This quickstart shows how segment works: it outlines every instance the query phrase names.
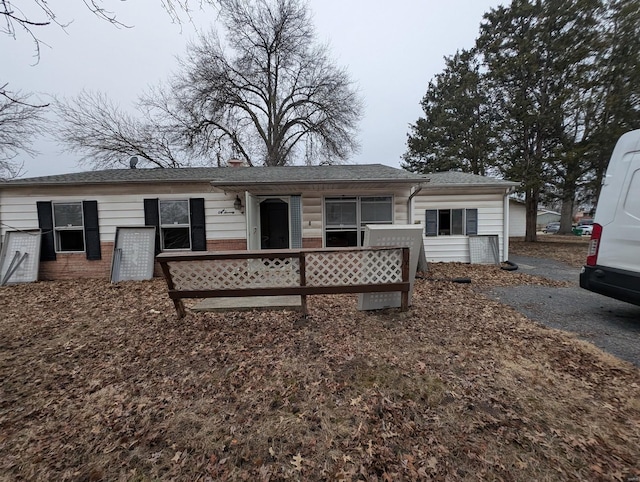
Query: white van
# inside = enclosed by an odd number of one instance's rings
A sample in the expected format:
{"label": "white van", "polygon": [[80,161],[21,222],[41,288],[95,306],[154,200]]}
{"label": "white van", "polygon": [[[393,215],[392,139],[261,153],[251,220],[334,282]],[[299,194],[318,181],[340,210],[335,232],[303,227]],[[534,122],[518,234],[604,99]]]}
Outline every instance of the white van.
{"label": "white van", "polygon": [[618,140],[609,163],[598,202],[586,264],[580,274],[580,286],[585,289],[640,306],[640,129],[625,134]]}

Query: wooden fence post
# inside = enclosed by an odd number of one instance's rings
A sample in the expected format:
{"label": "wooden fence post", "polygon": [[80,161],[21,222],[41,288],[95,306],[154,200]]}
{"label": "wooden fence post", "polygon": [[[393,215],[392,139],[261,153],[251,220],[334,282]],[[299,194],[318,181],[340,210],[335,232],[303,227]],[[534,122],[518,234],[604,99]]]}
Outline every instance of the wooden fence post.
{"label": "wooden fence post", "polygon": [[[409,278],[410,274],[410,248],[406,247],[402,247],[402,281],[406,283],[406,282],[410,282]],[[410,289],[401,292],[401,311],[408,311]]]}

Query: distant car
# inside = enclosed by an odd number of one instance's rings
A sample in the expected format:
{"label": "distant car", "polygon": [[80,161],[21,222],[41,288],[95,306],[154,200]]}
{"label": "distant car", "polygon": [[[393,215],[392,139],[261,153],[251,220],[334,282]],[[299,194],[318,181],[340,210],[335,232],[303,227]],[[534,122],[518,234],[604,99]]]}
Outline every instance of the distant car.
{"label": "distant car", "polygon": [[577,226],[578,228],[582,228],[585,226],[592,226],[594,222],[594,220],[592,219],[582,219],[578,221]]}
{"label": "distant car", "polygon": [[552,222],[548,224],[542,229],[543,233],[550,233],[554,234],[558,232],[560,228],[560,222]]}
{"label": "distant car", "polygon": [[578,224],[577,229],[580,229],[582,231],[582,235],[591,235],[593,231],[593,224],[582,224],[584,225],[579,225]]}

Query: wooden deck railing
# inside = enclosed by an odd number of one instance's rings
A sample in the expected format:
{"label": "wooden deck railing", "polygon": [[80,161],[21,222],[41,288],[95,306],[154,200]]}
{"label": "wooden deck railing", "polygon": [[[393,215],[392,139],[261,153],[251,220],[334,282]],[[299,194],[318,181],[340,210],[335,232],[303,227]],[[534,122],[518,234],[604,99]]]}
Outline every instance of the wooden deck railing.
{"label": "wooden deck railing", "polygon": [[304,314],[308,314],[306,299],[307,295],[326,294],[387,292],[401,292],[401,310],[407,310],[410,290],[409,269],[409,247],[370,247],[366,248],[336,248],[314,249],[174,253],[161,253],[156,258],[160,264],[168,285],[168,293],[180,318],[185,317],[185,309],[182,300],[186,298],[201,298],[300,295]]}

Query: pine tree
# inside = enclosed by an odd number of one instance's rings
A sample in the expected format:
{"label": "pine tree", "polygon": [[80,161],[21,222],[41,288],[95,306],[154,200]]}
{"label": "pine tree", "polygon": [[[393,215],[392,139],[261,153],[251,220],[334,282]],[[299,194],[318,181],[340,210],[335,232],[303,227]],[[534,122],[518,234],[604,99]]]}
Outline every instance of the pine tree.
{"label": "pine tree", "polygon": [[405,169],[415,172],[434,172],[454,170],[483,175],[487,173],[493,148],[491,136],[491,112],[483,78],[480,72],[480,65],[474,51],[463,51],[456,53],[453,57],[445,58],[445,70],[431,82],[421,103],[424,114],[411,128],[411,132],[408,136],[408,151],[403,155]]}

